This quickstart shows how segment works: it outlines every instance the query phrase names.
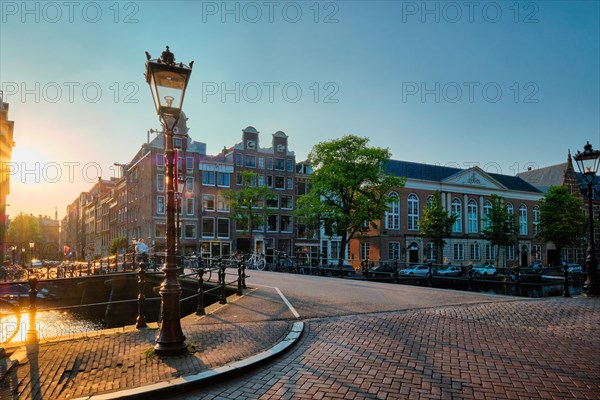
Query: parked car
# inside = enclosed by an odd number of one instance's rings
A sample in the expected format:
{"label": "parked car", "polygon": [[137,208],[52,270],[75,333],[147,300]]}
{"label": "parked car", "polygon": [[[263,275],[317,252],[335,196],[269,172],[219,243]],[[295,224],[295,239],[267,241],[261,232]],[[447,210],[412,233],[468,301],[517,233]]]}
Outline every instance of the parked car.
{"label": "parked car", "polygon": [[369,277],[377,279],[378,278],[387,278],[394,277],[396,273],[396,268],[391,264],[383,263],[373,268],[368,270]]}
{"label": "parked car", "polygon": [[472,273],[473,277],[489,276],[493,276],[497,274],[497,270],[495,266],[492,264],[487,264],[489,265],[477,266],[473,266],[472,269]]}
{"label": "parked car", "polygon": [[582,273],[583,271],[583,269],[581,265],[577,264],[567,264],[567,269],[569,273]]}
{"label": "parked car", "polygon": [[461,267],[452,265],[448,265],[443,268],[438,270],[436,275],[443,276],[459,276],[463,273]]}
{"label": "parked car", "polygon": [[430,271],[428,266],[424,265],[417,265],[406,269],[400,270],[400,272],[399,272],[401,276],[414,276],[429,277],[430,275]]}
{"label": "parked car", "polygon": [[[29,301],[29,292],[30,288],[28,284],[11,284],[9,285],[4,285],[0,286],[0,298],[6,300],[19,302],[22,301]],[[51,297],[49,292],[47,288],[38,289],[37,298],[42,301]]]}
{"label": "parked car", "polygon": [[[317,268],[317,273],[322,276],[339,276],[340,274],[339,265],[330,264],[328,265],[322,265]],[[345,264],[342,267],[342,276],[352,276],[356,273],[354,269],[351,265]]]}

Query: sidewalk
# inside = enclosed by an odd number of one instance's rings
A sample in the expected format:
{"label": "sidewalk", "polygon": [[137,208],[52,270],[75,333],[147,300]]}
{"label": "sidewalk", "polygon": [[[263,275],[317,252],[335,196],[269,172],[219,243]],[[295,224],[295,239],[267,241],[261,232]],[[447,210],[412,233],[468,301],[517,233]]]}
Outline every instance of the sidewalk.
{"label": "sidewalk", "polygon": [[[243,297],[231,296],[227,306],[216,304],[207,309],[207,315],[202,317],[191,315],[180,320],[190,353],[177,357],[159,358],[152,351],[158,331],[155,324],[144,330],[127,329],[118,331],[110,330],[97,335],[65,340],[52,340],[22,347],[12,355],[11,359],[19,359],[19,364],[11,369],[0,382],[0,399],[18,399],[117,398],[127,395],[140,395],[146,390],[163,390],[169,386],[196,383],[224,373],[229,374],[261,361],[290,345],[300,336],[301,329],[294,316],[275,291],[263,289],[249,292]],[[4,369],[9,365],[5,361]],[[0,374],[3,368],[0,364]]]}

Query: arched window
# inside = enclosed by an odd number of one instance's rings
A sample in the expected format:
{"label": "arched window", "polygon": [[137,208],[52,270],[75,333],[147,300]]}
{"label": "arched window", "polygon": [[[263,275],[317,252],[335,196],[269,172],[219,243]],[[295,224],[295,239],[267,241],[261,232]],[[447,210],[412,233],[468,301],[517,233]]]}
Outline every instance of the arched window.
{"label": "arched window", "polygon": [[419,230],[419,204],[418,197],[414,194],[410,194],[408,197],[408,230]]}
{"label": "arched window", "polygon": [[427,208],[430,208],[432,205],[433,201],[433,197],[434,196],[430,195],[426,198],[426,204]]}
{"label": "arched window", "polygon": [[506,203],[505,208],[508,214],[514,215],[514,208],[512,204],[512,203],[508,202],[510,203]]}
{"label": "arched window", "polygon": [[527,235],[528,231],[527,211],[527,207],[525,204],[521,204],[519,208],[519,233],[522,235]]}
{"label": "arched window", "polygon": [[396,192],[392,192],[389,196],[388,209],[386,212],[385,229],[396,230],[400,229],[400,206],[399,197]]}
{"label": "arched window", "polygon": [[534,235],[538,235],[540,232],[540,211],[538,206],[534,206],[533,209],[533,231]]}
{"label": "arched window", "polygon": [[478,231],[478,209],[477,204],[475,200],[470,200],[468,203],[468,232],[471,233],[477,233]]}
{"label": "arched window", "polygon": [[451,206],[451,210],[452,214],[457,216],[456,220],[453,225],[452,230],[454,232],[462,232],[462,203],[460,199],[456,198],[452,200]]}
{"label": "arched window", "polygon": [[484,221],[483,226],[485,228],[489,227],[490,223],[489,218],[491,213],[492,207],[492,203],[488,200],[487,199],[484,203],[483,210]]}

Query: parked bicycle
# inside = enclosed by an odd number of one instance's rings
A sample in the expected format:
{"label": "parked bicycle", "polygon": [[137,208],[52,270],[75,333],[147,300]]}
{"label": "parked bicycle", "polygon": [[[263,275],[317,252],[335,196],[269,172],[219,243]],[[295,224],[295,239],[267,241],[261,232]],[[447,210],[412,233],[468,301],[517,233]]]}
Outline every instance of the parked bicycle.
{"label": "parked bicycle", "polygon": [[276,251],[275,254],[276,258],[275,269],[276,272],[297,272],[297,267],[295,262],[293,258],[289,256],[283,251]]}
{"label": "parked bicycle", "polygon": [[249,269],[264,270],[266,266],[266,262],[265,255],[261,253],[254,253],[245,261],[246,263],[246,268]]}

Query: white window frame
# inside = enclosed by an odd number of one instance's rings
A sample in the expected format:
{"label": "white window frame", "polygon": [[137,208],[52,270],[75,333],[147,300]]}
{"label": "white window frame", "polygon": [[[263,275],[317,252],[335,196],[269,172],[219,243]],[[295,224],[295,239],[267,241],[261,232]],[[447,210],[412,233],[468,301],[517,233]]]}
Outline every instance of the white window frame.
{"label": "white window frame", "polygon": [[389,195],[388,208],[386,212],[385,219],[385,229],[392,230],[400,230],[400,196],[395,192],[391,192]]}
{"label": "white window frame", "polygon": [[477,233],[478,231],[478,209],[477,202],[472,199],[468,201],[467,209],[468,213],[468,232],[471,233]]}
{"label": "white window frame", "polygon": [[419,200],[417,194],[411,193],[407,199],[407,208],[408,206],[407,215],[408,222],[407,229],[410,230],[419,230]]}
{"label": "white window frame", "polygon": [[454,198],[451,203],[451,210],[452,214],[457,216],[456,220],[453,225],[452,228],[452,232],[459,233],[463,231],[462,227],[463,223],[462,208],[462,202],[459,198]]}

